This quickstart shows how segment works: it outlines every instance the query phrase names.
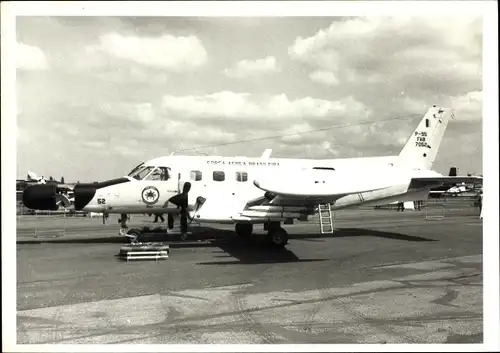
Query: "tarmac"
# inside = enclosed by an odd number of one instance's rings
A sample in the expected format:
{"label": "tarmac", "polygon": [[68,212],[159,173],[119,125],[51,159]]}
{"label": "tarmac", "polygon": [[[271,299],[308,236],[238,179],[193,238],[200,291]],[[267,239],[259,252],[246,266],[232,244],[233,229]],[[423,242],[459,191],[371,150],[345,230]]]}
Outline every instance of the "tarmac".
{"label": "tarmac", "polygon": [[[319,225],[313,221],[286,225],[291,240],[284,250],[270,250],[263,245],[264,231],[256,225],[257,235],[248,240],[238,238],[229,226],[193,225],[190,239],[181,242],[175,234],[164,239],[172,248],[168,260],[145,262],[121,262],[115,257],[125,240],[117,235],[118,225],[115,216],[104,226],[101,219],[18,217],[17,254],[17,344],[68,343],[135,343],[146,344],[195,343],[481,343],[483,339],[482,221],[473,210],[448,210],[433,213],[445,216],[425,218],[425,212],[408,210],[404,212],[382,210],[336,211],[335,233],[319,235]],[[151,224],[151,219],[132,216],[131,224]]]}

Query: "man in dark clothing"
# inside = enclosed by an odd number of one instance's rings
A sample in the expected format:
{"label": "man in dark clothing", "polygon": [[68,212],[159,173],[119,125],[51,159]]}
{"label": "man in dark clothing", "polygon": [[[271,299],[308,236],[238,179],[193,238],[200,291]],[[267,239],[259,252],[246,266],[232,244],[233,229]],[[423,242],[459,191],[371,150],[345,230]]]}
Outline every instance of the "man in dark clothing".
{"label": "man in dark clothing", "polygon": [[404,203],[402,202],[398,202],[398,206],[397,211],[404,211],[405,207],[404,209]]}
{"label": "man in dark clothing", "polygon": [[165,220],[162,214],[157,213],[156,215],[155,213],[155,218],[153,222],[154,223],[158,223],[159,218],[161,219],[161,223],[164,223],[165,221]]}

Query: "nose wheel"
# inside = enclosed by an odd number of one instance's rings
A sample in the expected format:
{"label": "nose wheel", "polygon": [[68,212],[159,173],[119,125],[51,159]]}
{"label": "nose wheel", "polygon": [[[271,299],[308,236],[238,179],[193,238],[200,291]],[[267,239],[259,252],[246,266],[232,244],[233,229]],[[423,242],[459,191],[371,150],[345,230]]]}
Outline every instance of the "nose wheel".
{"label": "nose wheel", "polygon": [[126,232],[125,236],[129,239],[130,243],[135,243],[139,242],[140,237],[142,233],[140,230],[136,229],[131,229]]}

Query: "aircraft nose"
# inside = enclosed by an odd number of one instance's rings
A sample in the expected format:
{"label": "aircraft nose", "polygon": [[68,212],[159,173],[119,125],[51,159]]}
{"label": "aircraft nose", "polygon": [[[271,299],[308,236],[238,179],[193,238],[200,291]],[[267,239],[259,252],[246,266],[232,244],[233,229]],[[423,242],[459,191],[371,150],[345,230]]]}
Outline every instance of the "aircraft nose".
{"label": "aircraft nose", "polygon": [[39,184],[41,185],[33,185],[26,188],[23,193],[22,199],[24,206],[31,209],[42,210],[57,210],[58,208],[56,201],[56,189],[55,185]]}

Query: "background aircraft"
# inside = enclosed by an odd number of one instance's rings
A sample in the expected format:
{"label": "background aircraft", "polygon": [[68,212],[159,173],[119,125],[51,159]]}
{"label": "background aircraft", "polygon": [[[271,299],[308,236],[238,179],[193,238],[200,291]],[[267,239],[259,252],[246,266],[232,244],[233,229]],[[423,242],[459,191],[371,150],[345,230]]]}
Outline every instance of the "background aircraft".
{"label": "background aircraft", "polygon": [[[74,194],[73,190],[76,184],[77,183],[64,183],[64,177],[60,181],[50,178],[48,180],[43,176],[39,176],[30,170],[27,174],[26,180],[16,180],[16,186],[18,202],[22,197],[22,195],[25,189],[31,185],[39,184],[50,185],[55,185],[57,189],[60,193],[66,197],[70,204],[65,208],[72,208],[74,201]],[[58,201],[57,207],[63,205],[62,199]]]}
{"label": "background aircraft", "polygon": [[[461,182],[463,183],[453,185],[453,186],[446,185],[434,188],[431,188],[429,198],[439,198],[443,196],[457,196],[464,193],[478,193],[482,188],[482,176],[480,176],[475,182],[471,183]],[[449,176],[457,176],[457,167],[451,167],[449,172]]]}

